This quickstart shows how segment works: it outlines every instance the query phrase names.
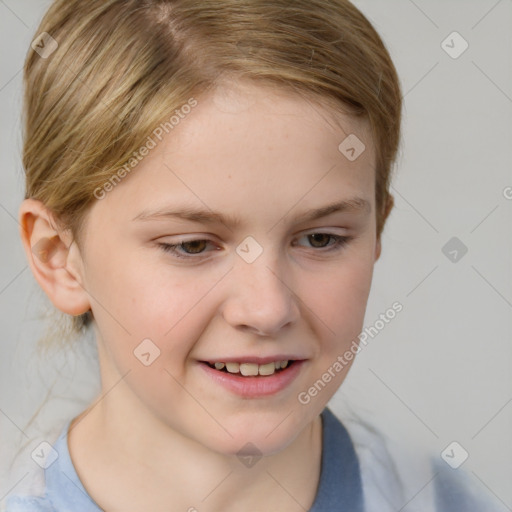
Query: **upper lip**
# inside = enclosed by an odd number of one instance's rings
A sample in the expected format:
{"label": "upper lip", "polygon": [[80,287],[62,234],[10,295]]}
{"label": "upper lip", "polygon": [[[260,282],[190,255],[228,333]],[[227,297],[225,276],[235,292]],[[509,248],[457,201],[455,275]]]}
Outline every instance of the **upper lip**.
{"label": "upper lip", "polygon": [[250,363],[254,364],[263,365],[271,362],[280,361],[289,361],[293,360],[295,361],[304,360],[305,358],[292,355],[287,355],[277,354],[279,355],[262,357],[260,356],[246,356],[230,357],[210,358],[202,360],[202,361],[210,363],[220,362],[227,363],[235,362],[240,363]]}

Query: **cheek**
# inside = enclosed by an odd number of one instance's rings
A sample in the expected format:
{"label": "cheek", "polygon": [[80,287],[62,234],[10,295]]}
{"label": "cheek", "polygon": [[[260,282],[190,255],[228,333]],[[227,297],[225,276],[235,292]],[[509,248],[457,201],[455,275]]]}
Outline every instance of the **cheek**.
{"label": "cheek", "polygon": [[373,274],[373,261],[363,256],[357,258],[355,254],[351,260],[343,261],[330,271],[314,278],[310,276],[304,286],[304,297],[308,297],[305,302],[323,326],[328,339],[332,339],[333,343],[339,343],[341,339],[347,341],[358,335],[363,322]]}
{"label": "cheek", "polygon": [[160,336],[171,328],[176,317],[183,314],[190,297],[194,295],[193,287],[186,287],[169,273],[164,265],[157,264],[157,260],[152,253],[133,247],[126,247],[123,251],[122,240],[117,243],[96,244],[92,249],[94,256],[90,260],[87,273],[87,288],[93,298],[99,318],[105,317],[105,309],[108,314],[105,319],[107,324],[116,321],[129,332],[144,336]]}
{"label": "cheek", "polygon": [[[93,310],[98,327],[104,338],[108,339],[109,351],[121,372],[126,371],[134,363],[134,352],[143,340],[149,339],[158,348],[152,349],[160,355],[151,366],[169,369],[177,378],[182,374],[183,362],[206,327],[213,314],[212,306],[209,300],[209,293],[222,276],[222,273],[203,273],[191,268],[183,269],[163,264],[152,264],[148,256],[133,255],[129,258],[120,258],[110,253],[110,257],[105,259],[107,266],[91,268],[91,293],[96,299],[96,306]],[[151,343],[145,342],[151,349]]]}

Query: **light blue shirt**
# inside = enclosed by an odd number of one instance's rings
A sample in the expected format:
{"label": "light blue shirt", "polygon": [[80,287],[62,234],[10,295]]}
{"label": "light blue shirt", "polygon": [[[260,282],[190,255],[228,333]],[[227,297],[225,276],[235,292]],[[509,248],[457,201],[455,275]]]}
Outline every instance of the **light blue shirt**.
{"label": "light blue shirt", "polygon": [[[322,414],[322,454],[320,479],[316,497],[310,512],[365,512],[359,463],[352,441],[345,427],[329,409],[325,408]],[[40,497],[30,496],[11,496],[7,501],[7,512],[103,512],[89,495],[79,479],[70,457],[67,442],[67,435],[70,422],[68,422],[53,447],[58,454],[57,460],[45,470],[45,495]],[[492,512],[496,510],[478,502],[466,492],[455,472],[447,466],[436,465],[437,477],[435,481],[435,512]]]}

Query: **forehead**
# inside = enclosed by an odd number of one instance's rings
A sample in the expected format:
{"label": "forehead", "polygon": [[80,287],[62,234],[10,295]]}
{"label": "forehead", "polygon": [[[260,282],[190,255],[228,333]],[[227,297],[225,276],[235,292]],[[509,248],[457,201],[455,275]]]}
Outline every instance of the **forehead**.
{"label": "forehead", "polygon": [[140,217],[150,207],[176,205],[218,211],[241,220],[246,215],[270,221],[291,211],[294,216],[306,210],[358,197],[373,204],[374,188],[374,149],[367,120],[337,113],[311,100],[266,86],[238,82],[217,89],[207,96],[197,98],[197,105],[160,141],[156,140],[156,146],[101,203],[133,212]]}
{"label": "forehead", "polygon": [[330,97],[325,97],[278,88],[269,84],[259,84],[246,80],[239,80],[228,83],[223,83],[207,96],[201,97],[193,115],[196,122],[183,123],[173,139],[178,145],[180,137],[185,137],[200,124],[214,136],[218,130],[211,131],[212,126],[223,127],[234,135],[241,132],[255,135],[260,141],[271,140],[277,144],[280,140],[274,136],[279,135],[290,147],[296,142],[298,150],[301,141],[307,141],[306,145],[300,147],[302,151],[313,149],[321,143],[328,144],[334,141],[335,150],[343,140],[350,135],[356,135],[366,146],[367,156],[372,156],[374,149],[368,119],[363,116],[349,115],[350,107],[343,107]]}

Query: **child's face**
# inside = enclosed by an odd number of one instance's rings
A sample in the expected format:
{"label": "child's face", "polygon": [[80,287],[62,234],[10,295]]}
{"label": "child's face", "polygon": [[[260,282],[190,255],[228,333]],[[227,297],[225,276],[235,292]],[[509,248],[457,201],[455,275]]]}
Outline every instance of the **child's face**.
{"label": "child's face", "polygon": [[[124,377],[108,394],[108,407],[135,425],[157,419],[175,431],[218,452],[235,453],[249,441],[265,454],[284,448],[318,415],[346,376],[350,362],[341,369],[334,363],[352,346],[361,330],[375,261],[380,251],[376,240],[374,150],[365,122],[344,119],[345,132],[326,121],[327,113],[305,101],[248,84],[241,93],[221,91],[213,97],[198,99],[198,104],[117,187],[93,205],[87,218],[83,254],[83,284],[89,295],[98,334],[104,390],[108,390]],[[309,211],[357,198],[369,207],[346,209],[312,220],[298,219]],[[350,161],[337,147],[352,132],[367,146],[355,161]],[[218,212],[229,220],[187,220],[164,213],[186,209]],[[242,376],[211,368],[207,363],[245,363],[259,362],[265,366],[243,365],[244,372],[275,373],[269,376]],[[268,363],[283,360],[296,361],[277,373]],[[206,239],[177,248],[177,254],[165,251],[162,244],[176,244]],[[326,373],[320,392],[307,392]],[[334,236],[349,237],[347,243],[336,248]]]}

